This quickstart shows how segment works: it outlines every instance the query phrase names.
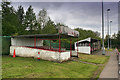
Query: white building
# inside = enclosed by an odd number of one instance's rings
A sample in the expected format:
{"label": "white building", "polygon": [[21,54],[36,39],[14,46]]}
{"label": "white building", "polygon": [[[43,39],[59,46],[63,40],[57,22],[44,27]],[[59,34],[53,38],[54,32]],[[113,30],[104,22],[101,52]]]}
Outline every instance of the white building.
{"label": "white building", "polygon": [[100,41],[100,40],[95,39],[88,37],[90,38],[83,39],[85,40],[81,40],[79,41],[74,43],[75,47],[75,50],[81,53],[91,54],[93,51],[100,49],[100,44],[101,46]]}

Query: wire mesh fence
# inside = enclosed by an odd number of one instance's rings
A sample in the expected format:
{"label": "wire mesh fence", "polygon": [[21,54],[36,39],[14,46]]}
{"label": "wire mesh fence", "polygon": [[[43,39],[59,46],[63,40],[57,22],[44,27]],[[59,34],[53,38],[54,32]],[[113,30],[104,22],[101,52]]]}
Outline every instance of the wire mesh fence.
{"label": "wire mesh fence", "polygon": [[[51,48],[58,49],[59,49],[59,42],[57,41],[55,42],[53,41],[52,40],[50,45],[50,40],[44,40],[44,44],[45,46],[49,46],[49,48],[51,44]],[[67,43],[63,41],[61,41],[61,49],[70,50],[70,43]],[[74,44],[72,44],[72,49],[74,49]]]}

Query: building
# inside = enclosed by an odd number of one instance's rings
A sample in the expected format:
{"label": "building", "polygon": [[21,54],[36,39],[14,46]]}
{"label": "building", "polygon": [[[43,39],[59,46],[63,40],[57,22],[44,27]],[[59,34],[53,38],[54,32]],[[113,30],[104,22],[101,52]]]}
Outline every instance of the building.
{"label": "building", "polygon": [[[62,29],[60,27],[59,29],[59,33],[57,34],[42,34],[30,35],[26,35],[12,36],[11,39],[10,54],[11,55],[13,55],[14,51],[16,55],[16,56],[27,57],[31,57],[47,60],[52,61],[61,62],[69,60],[72,56],[72,52],[73,52],[71,48],[70,49],[71,50],[66,50],[64,47],[64,50],[61,46],[61,39],[71,38],[70,39],[70,43],[72,40],[72,38],[78,38],[79,34],[79,32],[74,32],[74,30],[73,30],[70,32],[64,31],[66,33],[63,33],[63,29],[62,31],[63,27],[62,26]],[[59,40],[59,47],[57,48],[53,48],[51,45],[51,41],[53,41],[54,40]],[[50,42],[50,46],[45,46],[44,44],[44,40],[49,40]],[[74,52],[73,56],[74,54],[74,56],[78,56],[77,51],[76,53]],[[70,46],[71,47],[71,43]]]}
{"label": "building", "polygon": [[101,43],[100,45],[100,40],[94,39],[90,37],[83,40],[81,40],[79,41],[74,43],[75,47],[75,50],[81,53],[92,54],[92,52],[97,50],[100,49]]}

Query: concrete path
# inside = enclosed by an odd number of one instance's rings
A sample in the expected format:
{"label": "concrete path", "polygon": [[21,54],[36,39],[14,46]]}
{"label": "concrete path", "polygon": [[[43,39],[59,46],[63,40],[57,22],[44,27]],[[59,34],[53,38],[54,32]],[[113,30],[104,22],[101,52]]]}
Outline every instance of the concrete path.
{"label": "concrete path", "polygon": [[118,78],[118,66],[117,55],[114,49],[113,51],[109,51],[105,52],[107,54],[105,55],[110,55],[110,58],[108,62],[101,73],[99,78]]}

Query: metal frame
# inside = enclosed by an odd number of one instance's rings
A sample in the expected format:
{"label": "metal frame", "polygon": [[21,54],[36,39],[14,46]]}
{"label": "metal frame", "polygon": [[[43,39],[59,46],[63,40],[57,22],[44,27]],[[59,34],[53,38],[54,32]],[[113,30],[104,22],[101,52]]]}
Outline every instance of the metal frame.
{"label": "metal frame", "polygon": [[[34,38],[34,48],[36,48],[36,40],[50,40],[50,49],[49,51],[53,51],[54,50],[50,50],[53,49],[52,47],[51,49],[51,40],[59,40],[59,52],[64,52],[62,51],[61,50],[61,36],[59,31],[59,39],[39,39],[35,37]],[[70,39],[70,57],[72,57],[72,39]],[[78,45],[77,47],[77,58],[78,56]],[[77,42],[78,44],[78,39]]]}
{"label": "metal frame", "polygon": [[[55,34],[42,34],[28,35],[22,35],[16,36],[12,36],[12,38],[33,38],[34,40],[34,46],[33,47],[27,47],[29,48],[34,48],[42,50],[45,50],[58,52],[60,53],[65,51],[63,50],[61,50],[61,39],[62,37],[64,41],[65,38],[70,38],[70,57],[72,57],[72,38],[78,38],[78,36],[73,36],[64,34],[63,35],[59,29],[59,33]],[[50,46],[49,47],[51,48],[43,48],[45,47],[41,48],[43,47],[38,47],[36,43],[37,41],[38,40],[50,40]],[[51,40],[59,40],[59,49],[52,48],[51,45]],[[21,47],[26,47],[28,46],[18,46]],[[78,55],[78,49],[77,51],[77,57]],[[77,41],[78,41],[78,40],[77,39]]]}

